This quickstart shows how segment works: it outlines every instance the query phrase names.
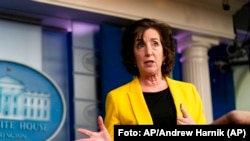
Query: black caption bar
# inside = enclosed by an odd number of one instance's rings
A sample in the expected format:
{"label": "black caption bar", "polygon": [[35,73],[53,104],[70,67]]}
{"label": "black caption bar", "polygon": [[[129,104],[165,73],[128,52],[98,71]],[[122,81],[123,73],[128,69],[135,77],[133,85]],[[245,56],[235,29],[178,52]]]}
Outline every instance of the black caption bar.
{"label": "black caption bar", "polygon": [[164,126],[146,125],[115,125],[114,128],[114,140],[117,141],[121,141],[131,139],[156,139],[157,141],[169,139],[203,139],[212,138],[216,139],[220,139],[220,141],[250,141],[250,125],[180,125],[169,127]]}

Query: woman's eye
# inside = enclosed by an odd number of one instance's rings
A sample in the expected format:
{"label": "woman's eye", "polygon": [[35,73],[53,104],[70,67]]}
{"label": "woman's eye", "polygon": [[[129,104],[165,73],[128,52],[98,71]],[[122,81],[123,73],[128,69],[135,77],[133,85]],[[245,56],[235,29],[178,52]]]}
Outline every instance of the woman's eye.
{"label": "woman's eye", "polygon": [[140,48],[144,47],[144,44],[143,43],[139,43],[138,42],[137,47]]}
{"label": "woman's eye", "polygon": [[158,42],[153,42],[153,46],[158,46],[159,45]]}

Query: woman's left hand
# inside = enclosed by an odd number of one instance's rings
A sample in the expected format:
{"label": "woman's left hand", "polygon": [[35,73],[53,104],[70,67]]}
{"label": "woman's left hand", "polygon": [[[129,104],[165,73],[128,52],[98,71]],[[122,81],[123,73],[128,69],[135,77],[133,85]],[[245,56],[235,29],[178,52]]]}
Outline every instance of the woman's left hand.
{"label": "woman's left hand", "polygon": [[177,124],[180,125],[191,125],[196,124],[188,114],[183,105],[181,104],[180,103],[180,108],[183,116],[181,117],[177,117]]}

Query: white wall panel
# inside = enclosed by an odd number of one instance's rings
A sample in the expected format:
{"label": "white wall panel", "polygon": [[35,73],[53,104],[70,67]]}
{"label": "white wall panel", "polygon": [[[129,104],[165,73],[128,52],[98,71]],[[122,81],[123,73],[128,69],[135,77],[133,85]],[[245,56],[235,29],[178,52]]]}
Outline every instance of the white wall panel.
{"label": "white wall panel", "polygon": [[75,98],[82,99],[95,100],[97,99],[96,92],[96,80],[95,80],[96,78],[92,76],[86,75],[82,75],[74,74],[74,82]]}
{"label": "white wall panel", "polygon": [[95,32],[99,30],[99,26],[92,24],[87,23],[83,22],[75,21],[72,24],[73,41],[73,46],[76,47],[81,47],[93,49],[94,46],[93,45]]}
{"label": "white wall panel", "polygon": [[78,126],[85,126],[96,127],[97,125],[97,119],[98,113],[97,102],[83,101],[76,101],[75,104],[75,124]]}
{"label": "white wall panel", "polygon": [[13,61],[28,65],[36,69],[41,70],[42,68],[42,59],[41,54],[42,56],[41,49],[42,48],[41,41],[41,27],[39,26],[9,21],[4,20],[0,20],[0,59]]}
{"label": "white wall panel", "polygon": [[[99,31],[99,26],[92,24],[82,22],[78,21],[74,21],[72,24],[72,40],[73,44],[72,48],[73,52],[72,57],[73,55],[73,68],[74,90],[74,113],[75,129],[80,128],[85,128],[93,131],[98,129],[97,124],[97,117],[99,113],[98,105],[97,88],[97,80],[98,76],[96,67],[97,65],[97,58],[95,54],[96,50],[94,44],[95,33]],[[78,139],[85,136],[75,131],[75,138]]]}
{"label": "white wall panel", "polygon": [[75,48],[73,49],[74,59],[73,57],[74,63],[74,72],[90,74],[96,74],[96,64],[95,64],[97,57],[96,59],[94,50],[83,49],[79,48]]}

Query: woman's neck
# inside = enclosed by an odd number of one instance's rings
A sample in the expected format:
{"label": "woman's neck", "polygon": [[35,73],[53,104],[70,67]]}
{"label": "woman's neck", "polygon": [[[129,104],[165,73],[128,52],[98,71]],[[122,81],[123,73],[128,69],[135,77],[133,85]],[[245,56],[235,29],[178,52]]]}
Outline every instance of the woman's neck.
{"label": "woman's neck", "polygon": [[167,88],[168,87],[165,77],[161,76],[163,75],[159,76],[153,75],[155,76],[141,76],[139,79],[141,87],[143,92],[155,92],[163,90]]}

